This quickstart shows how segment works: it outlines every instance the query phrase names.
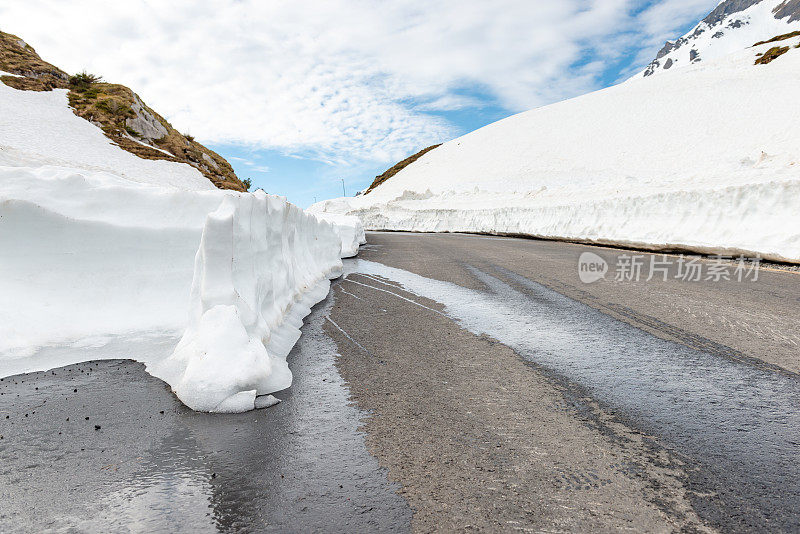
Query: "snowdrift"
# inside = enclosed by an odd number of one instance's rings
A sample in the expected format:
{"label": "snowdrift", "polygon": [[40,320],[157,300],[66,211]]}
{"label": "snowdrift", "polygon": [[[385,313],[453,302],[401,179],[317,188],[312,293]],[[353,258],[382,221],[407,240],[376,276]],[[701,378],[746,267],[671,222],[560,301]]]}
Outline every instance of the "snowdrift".
{"label": "snowdrift", "polygon": [[246,411],[275,401],[266,395],[288,387],[293,379],[285,358],[300,335],[300,325],[312,306],[326,296],[330,279],[342,273],[340,231],[335,225],[317,218],[278,197],[216,190],[198,171],[184,164],[139,159],[113,146],[95,127],[68,111],[64,91],[32,94],[0,86],[0,295],[0,376],[41,370],[100,358],[129,358],[144,362],[149,372],[169,383],[180,399],[192,409],[214,412]]}
{"label": "snowdrift", "polygon": [[428,153],[365,196],[324,201],[311,207],[309,211],[357,215],[368,229],[529,235],[540,237],[636,246],[653,249],[677,248],[710,253],[758,254],[769,259],[800,262],[800,132],[800,106],[795,104],[800,89],[800,37],[781,42],[791,50],[766,65],[754,65],[755,59],[775,43],[747,49],[720,59],[671,70],[668,74],[638,79],[577,98],[510,117],[449,142]]}

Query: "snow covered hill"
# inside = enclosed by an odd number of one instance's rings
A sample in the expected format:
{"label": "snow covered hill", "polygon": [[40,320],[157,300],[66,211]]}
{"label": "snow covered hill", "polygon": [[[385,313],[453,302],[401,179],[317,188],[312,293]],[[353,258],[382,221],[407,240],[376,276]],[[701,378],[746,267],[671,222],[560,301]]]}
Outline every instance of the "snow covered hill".
{"label": "snow covered hill", "polygon": [[[56,91],[46,108],[27,107],[37,113],[29,118],[21,117],[16,127],[20,130],[32,121],[72,121],[66,114],[71,113],[85,119],[88,124],[71,128],[90,136],[99,133],[105,136],[115,145],[140,159],[175,162],[187,164],[170,168],[186,176],[195,174],[187,167],[193,167],[218,188],[245,191],[248,185],[239,180],[230,164],[222,157],[193,139],[178,132],[171,124],[149,107],[128,87],[103,81],[98,77],[84,73],[72,76],[42,59],[28,43],[14,35],[0,31],[0,81],[3,85],[28,92],[48,92],[58,89],[67,91]],[[73,136],[66,139],[53,139],[40,156],[78,159],[89,156],[74,148],[81,146]],[[123,157],[119,150],[107,149],[96,155],[116,169],[115,161]],[[17,142],[19,150],[28,150],[30,145],[23,136],[8,137],[10,143]],[[32,96],[20,96],[8,99],[1,105],[11,107],[15,105],[14,100],[37,99]],[[153,169],[158,167],[135,163],[133,159],[127,158],[128,166]],[[69,108],[63,109],[64,93],[69,103]]]}
{"label": "snow covered hill", "polygon": [[[653,249],[675,248],[730,254],[760,254],[765,258],[800,262],[800,108],[796,103],[800,90],[800,36],[745,49],[715,60],[701,62],[657,76],[631,80],[620,85],[507,118],[449,142],[429,152],[366,195],[323,201],[309,210],[359,215],[368,229],[513,234],[635,246]],[[754,63],[773,47],[781,54],[766,65]]]}
{"label": "snow covered hill", "polygon": [[126,358],[144,362],[149,372],[165,380],[188,407],[205,411],[243,411],[275,401],[268,394],[288,387],[293,379],[285,358],[299,337],[301,323],[311,306],[326,296],[330,278],[341,274],[342,239],[348,239],[346,256],[356,253],[359,226],[351,220],[342,228],[304,212],[281,197],[219,190],[198,169],[185,163],[140,158],[111,143],[99,128],[71,111],[66,90],[24,91],[0,83],[0,302],[0,376],[42,370],[93,359]]}
{"label": "snow covered hill", "polygon": [[755,43],[780,35],[800,30],[800,0],[724,0],[702,21],[688,33],[675,41],[667,42],[655,59],[637,77],[645,77],[694,63],[716,59],[751,46]]}

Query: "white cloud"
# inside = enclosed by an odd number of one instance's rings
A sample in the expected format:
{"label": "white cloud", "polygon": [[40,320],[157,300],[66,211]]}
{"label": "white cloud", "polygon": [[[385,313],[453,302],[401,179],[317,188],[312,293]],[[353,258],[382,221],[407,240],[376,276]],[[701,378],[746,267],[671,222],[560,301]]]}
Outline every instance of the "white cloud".
{"label": "white cloud", "polygon": [[422,102],[413,108],[420,111],[448,111],[459,110],[467,108],[473,108],[478,109],[486,106],[487,102],[475,97],[465,95],[453,94],[446,94],[427,102]]}
{"label": "white cloud", "polygon": [[698,13],[708,14],[719,2],[715,0],[667,0],[655,4],[642,13],[640,17],[644,32],[652,38],[660,40],[673,40],[678,37],[675,33],[676,28],[692,22],[701,22],[697,17]]}
{"label": "white cloud", "polygon": [[[625,47],[652,47],[656,40],[714,7],[715,0],[667,0],[635,16],[636,0],[440,0],[431,3],[424,0],[210,0],[205,2],[141,0],[110,2],[102,0],[5,0],[0,8],[3,29],[27,39],[46,59],[72,72],[86,69],[132,87],[179,128],[209,142],[245,144],[338,163],[358,161],[390,161],[456,134],[451,124],[424,112],[476,106],[476,102],[458,92],[477,85],[513,112],[596,89],[604,61],[617,60]],[[572,65],[590,56],[579,68]]]}

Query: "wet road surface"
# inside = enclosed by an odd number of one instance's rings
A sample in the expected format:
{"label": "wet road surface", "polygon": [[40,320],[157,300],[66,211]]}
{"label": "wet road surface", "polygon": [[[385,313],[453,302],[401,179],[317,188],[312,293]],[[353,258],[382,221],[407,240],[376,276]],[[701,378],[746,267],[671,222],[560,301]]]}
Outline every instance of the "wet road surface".
{"label": "wet road surface", "polygon": [[358,259],[346,262],[347,275],[335,282],[330,297],[315,308],[289,361],[296,379],[277,407],[239,415],[195,414],[181,406],[163,383],[147,375],[140,364],[120,360],[96,362],[3,379],[0,389],[0,532],[41,530],[124,531],[133,523],[139,530],[171,532],[328,531],[677,531],[796,531],[800,526],[800,321],[800,276],[766,269],[757,281],[729,283],[670,281],[581,283],[576,272],[579,254],[590,250],[613,264],[622,251],[562,243],[477,236],[373,233]]}
{"label": "wet road surface", "polygon": [[[349,275],[335,285],[342,305],[331,314],[340,333],[340,366],[359,404],[380,415],[366,424],[369,433],[411,431],[403,417],[391,422],[399,429],[380,429],[398,393],[360,370],[374,358],[399,366],[388,375],[405,376],[426,357],[422,375],[405,387],[425,387],[422,396],[443,394],[439,389],[468,379],[477,359],[493,359],[492,345],[467,349],[463,339],[452,348],[458,355],[432,380],[430,364],[447,352],[448,340],[431,339],[431,331],[447,330],[441,314],[470,333],[506,345],[565,399],[588,399],[592,409],[576,406],[571,416],[595,425],[600,434],[612,435],[600,423],[617,422],[624,430],[612,437],[614,454],[628,455],[636,467],[618,473],[654,478],[648,472],[666,462],[677,468],[669,484],[655,479],[647,491],[620,480],[620,491],[611,500],[633,496],[657,506],[667,519],[667,528],[713,528],[729,531],[796,531],[800,526],[800,385],[797,373],[797,312],[781,316],[780,310],[798,303],[800,280],[798,274],[764,269],[756,281],[721,281],[581,284],[577,275],[578,256],[588,247],[559,243],[452,235],[380,234],[370,234],[370,246],[348,266]],[[463,393],[476,403],[520,401],[523,395],[473,386]],[[390,473],[409,469],[395,465],[384,444],[371,439],[372,451],[390,466]],[[628,451],[626,432],[641,433],[652,449]],[[514,439],[537,439],[541,430],[533,424],[514,433]],[[699,522],[675,522],[682,504],[683,498]],[[534,529],[563,524],[552,518],[527,518]],[[608,516],[598,526],[588,522],[569,525],[572,529],[616,527]],[[557,440],[546,453],[570,463],[570,452],[557,451]],[[594,249],[613,265],[614,256],[625,251]],[[579,477],[586,468],[576,456],[569,469]],[[496,380],[507,380],[512,365],[506,361]],[[426,332],[410,352],[406,347],[416,332]],[[529,488],[528,500],[546,499],[537,488]],[[735,297],[740,306],[721,306]],[[421,496],[416,508],[430,504]],[[685,315],[662,312],[687,309]],[[657,527],[657,522],[643,525],[648,531]],[[381,403],[382,391],[393,399]],[[747,329],[730,328],[748,322]],[[487,522],[486,528],[503,528]],[[346,348],[351,340],[359,346]]]}
{"label": "wet road surface", "polygon": [[331,302],[322,302],[307,320],[303,337],[289,357],[296,377],[292,389],[276,394],[284,401],[274,407],[244,414],[218,415],[195,413],[181,405],[163,382],[147,375],[142,364],[120,360],[79,364],[51,371],[5,378],[0,384],[0,532],[33,532],[45,529],[88,532],[304,532],[408,531],[411,511],[369,453],[357,429],[364,414],[347,405],[347,393],[334,367],[335,347],[319,328]]}

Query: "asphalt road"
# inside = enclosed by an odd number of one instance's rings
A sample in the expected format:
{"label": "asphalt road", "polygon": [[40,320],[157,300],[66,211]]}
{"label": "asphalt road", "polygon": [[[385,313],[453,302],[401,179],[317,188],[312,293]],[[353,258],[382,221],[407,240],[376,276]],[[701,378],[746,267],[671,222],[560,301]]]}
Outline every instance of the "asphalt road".
{"label": "asphalt road", "polygon": [[[691,258],[647,254],[557,242],[466,235],[374,233],[346,276],[334,285],[336,303],[326,329],[339,346],[338,366],[358,406],[373,414],[366,422],[367,444],[416,511],[412,526],[421,532],[436,528],[494,530],[657,531],[661,530],[796,531],[800,526],[800,366],[798,307],[800,278],[796,272],[765,266],[756,273],[742,269],[740,282],[735,263],[698,259],[700,280],[684,276]],[[582,252],[594,252],[609,263],[607,278],[588,285],[579,279],[578,262]],[[639,282],[623,267],[635,255],[644,267]],[[647,281],[651,258],[667,270]]]}
{"label": "asphalt road", "polygon": [[154,532],[173,533],[228,532],[408,532],[412,512],[375,458],[368,453],[358,428],[365,414],[348,403],[348,393],[334,366],[336,347],[321,329],[333,299],[320,302],[306,321],[301,339],[288,357],[295,376],[292,388],[276,394],[283,401],[275,407],[242,414],[208,414],[192,412],[178,401],[165,383],[146,374],[143,365],[129,360],[112,360],[84,363],[44,372],[8,377],[0,381],[0,532]]}
{"label": "asphalt road", "polygon": [[[0,383],[0,532],[43,530],[127,531],[132,523],[146,531],[302,532],[423,531],[676,531],[797,531],[800,527],[800,372],[799,274],[781,269],[761,268],[757,279],[736,280],[735,263],[724,264],[732,280],[705,278],[722,264],[703,259],[700,282],[674,278],[687,267],[676,258],[554,242],[482,236],[370,233],[368,243],[307,320],[303,336],[288,358],[296,380],[274,408],[238,415],[195,414],[182,406],[163,383],[147,375],[140,364],[125,360],[86,363],[46,372],[6,378]],[[605,259],[610,270],[605,279],[586,285],[578,277],[579,256],[588,250]],[[617,268],[635,253],[643,268],[642,280],[614,280]],[[647,282],[652,257],[671,266]]]}

